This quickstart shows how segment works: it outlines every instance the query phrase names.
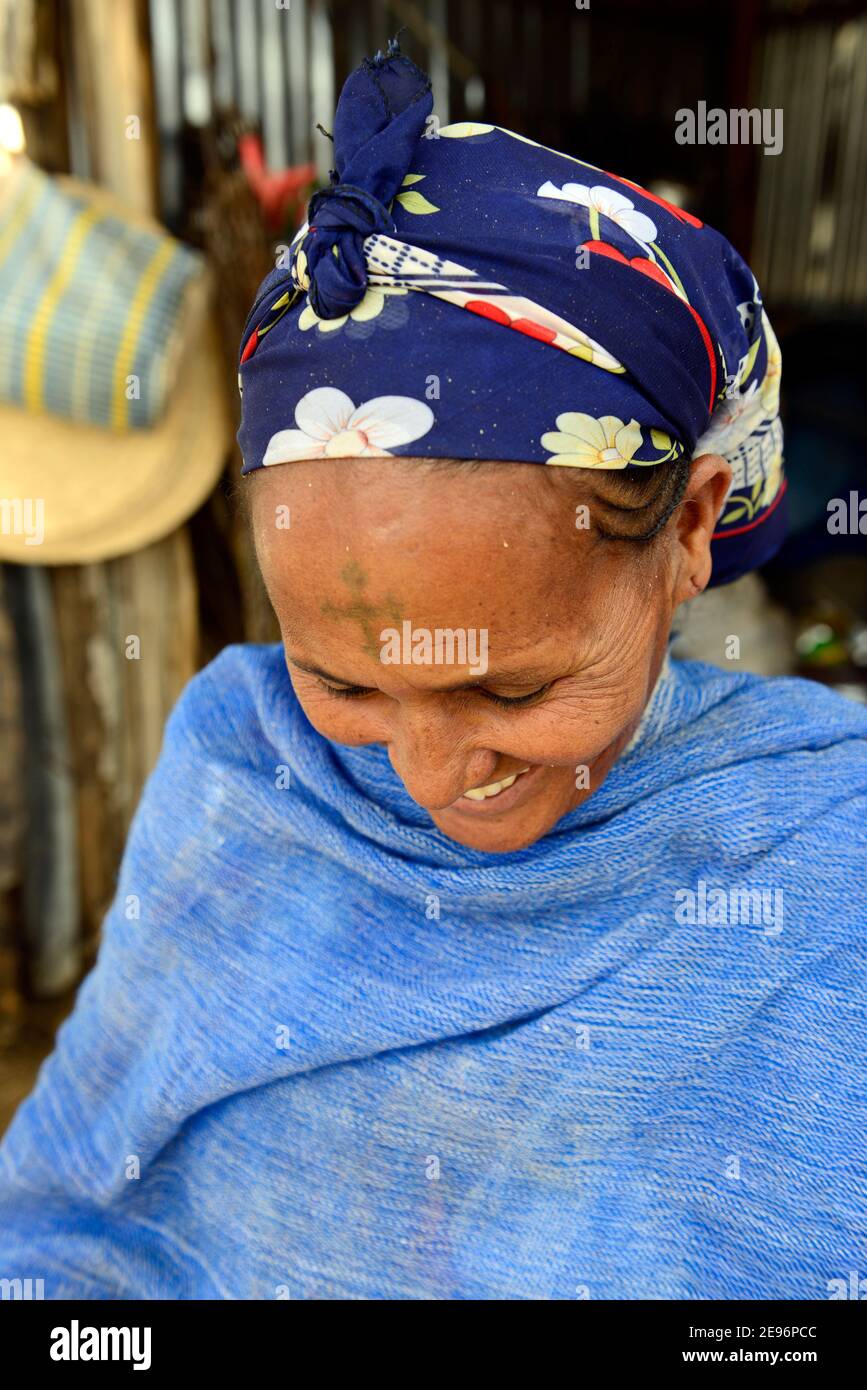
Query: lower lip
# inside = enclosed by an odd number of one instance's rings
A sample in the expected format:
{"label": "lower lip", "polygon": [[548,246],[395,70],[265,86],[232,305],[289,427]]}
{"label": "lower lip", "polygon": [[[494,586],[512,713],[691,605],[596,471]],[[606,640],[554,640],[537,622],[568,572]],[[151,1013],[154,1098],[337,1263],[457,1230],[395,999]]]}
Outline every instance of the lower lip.
{"label": "lower lip", "polygon": [[518,776],[513,784],[496,795],[481,800],[469,799],[463,796],[446,808],[447,812],[473,816],[503,813],[512,809],[527,793],[528,787],[542,770],[542,765],[534,765],[526,772]]}

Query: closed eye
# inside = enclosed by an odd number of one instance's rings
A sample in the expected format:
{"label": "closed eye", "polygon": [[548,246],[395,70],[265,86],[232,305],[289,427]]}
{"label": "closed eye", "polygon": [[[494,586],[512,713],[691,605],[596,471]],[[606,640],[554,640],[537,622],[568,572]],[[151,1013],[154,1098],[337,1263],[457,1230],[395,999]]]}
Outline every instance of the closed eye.
{"label": "closed eye", "polygon": [[342,698],[357,698],[375,693],[379,693],[372,688],[361,687],[357,686],[337,687],[329,684],[317,677],[316,680],[319,686],[330,694]]}
{"label": "closed eye", "polygon": [[[546,694],[551,687],[552,681],[532,692],[518,697],[506,697],[480,687],[472,687],[473,691],[489,701],[502,707],[519,707],[533,703]],[[337,687],[329,684],[317,677],[317,684],[330,694],[339,698],[355,699],[374,694],[379,693],[375,688],[356,686]],[[460,691],[455,693],[465,694],[470,692]]]}
{"label": "closed eye", "polygon": [[505,697],[482,688],[478,688],[478,693],[488,700],[505,707],[518,707],[530,704],[540,699],[550,690],[552,682],[548,683],[528,694],[517,697]]}

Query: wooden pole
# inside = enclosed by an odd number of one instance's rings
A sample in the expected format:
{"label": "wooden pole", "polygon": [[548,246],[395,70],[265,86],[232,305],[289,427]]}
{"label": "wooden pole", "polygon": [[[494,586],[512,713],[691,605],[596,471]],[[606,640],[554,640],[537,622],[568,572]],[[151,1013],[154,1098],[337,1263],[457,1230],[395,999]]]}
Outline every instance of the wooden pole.
{"label": "wooden pole", "polygon": [[[124,557],[100,564],[57,567],[52,573],[76,789],[82,920],[86,942],[92,947],[113,891],[126,833],[144,781],[158,757],[164,723],[179,694],[199,664],[198,594],[189,533],[186,525],[163,540]],[[71,0],[69,11],[72,62],[91,176],[138,213],[153,214],[157,208],[156,145],[146,0]],[[139,637],[140,657],[130,660],[128,638]]]}

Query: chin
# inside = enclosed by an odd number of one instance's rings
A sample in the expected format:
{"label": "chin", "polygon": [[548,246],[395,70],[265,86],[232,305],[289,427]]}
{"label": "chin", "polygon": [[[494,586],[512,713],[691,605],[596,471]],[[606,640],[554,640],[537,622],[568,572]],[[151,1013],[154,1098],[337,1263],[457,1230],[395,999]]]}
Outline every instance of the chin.
{"label": "chin", "polygon": [[529,847],[542,838],[559,820],[565,811],[551,811],[546,814],[536,813],[532,815],[518,811],[504,818],[500,824],[493,821],[481,824],[473,822],[466,824],[447,812],[430,812],[432,820],[439,830],[450,839],[470,849],[494,854],[515,852]]}
{"label": "chin", "polygon": [[490,818],[460,815],[451,809],[428,812],[438,829],[450,839],[468,848],[489,853],[511,853],[530,847],[551,831],[564,816],[589,799],[604,779],[615,754],[613,748],[594,765],[594,787],[575,790],[570,783],[566,792],[562,787],[550,788],[541,803],[519,806],[499,817],[493,814]]}

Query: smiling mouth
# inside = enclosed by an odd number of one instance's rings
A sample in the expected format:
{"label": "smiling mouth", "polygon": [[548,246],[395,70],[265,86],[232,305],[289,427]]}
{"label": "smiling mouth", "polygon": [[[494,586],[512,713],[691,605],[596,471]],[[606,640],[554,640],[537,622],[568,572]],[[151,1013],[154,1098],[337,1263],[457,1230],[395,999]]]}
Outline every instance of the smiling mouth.
{"label": "smiling mouth", "polygon": [[472,801],[481,801],[490,799],[499,795],[514,784],[518,778],[530,770],[526,767],[497,781],[465,791],[460,799],[468,799]]}
{"label": "smiling mouth", "polygon": [[451,821],[456,817],[458,821],[482,819],[500,820],[532,798],[539,778],[547,770],[545,764],[531,764],[498,780],[480,787],[470,788],[440,812]]}

